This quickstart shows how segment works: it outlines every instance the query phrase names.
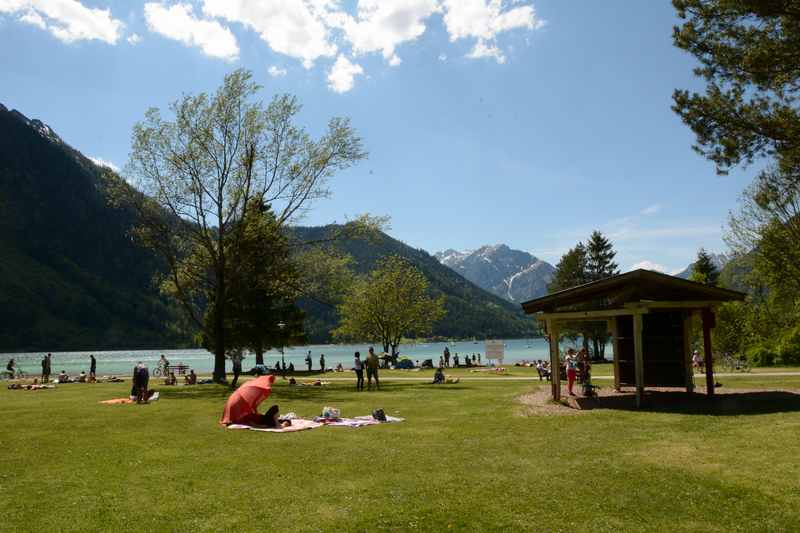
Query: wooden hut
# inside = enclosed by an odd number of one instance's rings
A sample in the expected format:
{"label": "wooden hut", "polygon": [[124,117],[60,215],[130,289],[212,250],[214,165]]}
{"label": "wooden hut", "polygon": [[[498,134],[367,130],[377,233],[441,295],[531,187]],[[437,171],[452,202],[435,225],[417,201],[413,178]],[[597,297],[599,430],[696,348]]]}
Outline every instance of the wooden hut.
{"label": "wooden hut", "polygon": [[699,315],[702,319],[707,387],[708,394],[714,395],[714,384],[710,330],[715,326],[714,308],[721,303],[745,299],[743,293],[693,282],[652,271],[640,269],[554,293],[522,304],[524,311],[537,317],[543,324],[550,341],[553,398],[559,401],[561,392],[558,368],[560,364],[558,342],[560,332],[566,328],[579,330],[581,322],[605,323],[613,341],[614,387],[635,386],[637,405],[640,404],[645,387],[685,387],[690,393],[693,389],[693,374],[690,343],[691,316]]}

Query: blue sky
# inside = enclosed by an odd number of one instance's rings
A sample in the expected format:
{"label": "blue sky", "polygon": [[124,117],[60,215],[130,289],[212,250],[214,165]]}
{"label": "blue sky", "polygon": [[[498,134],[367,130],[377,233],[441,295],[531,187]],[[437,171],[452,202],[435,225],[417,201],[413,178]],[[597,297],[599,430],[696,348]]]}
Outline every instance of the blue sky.
{"label": "blue sky", "polygon": [[321,224],[368,212],[392,217],[390,234],[413,246],[433,252],[448,248],[465,249],[502,242],[555,262],[563,252],[597,228],[613,238],[623,270],[644,263],[672,272],[689,264],[700,246],[723,252],[722,236],[727,215],[756,171],[747,168],[719,178],[712,165],[690,149],[694,137],[670,109],[673,88],[702,88],[692,75],[693,59],[672,47],[671,28],[676,22],[670,2],[471,0],[200,0],[192,2],[148,2],[100,0],[0,0],[0,103],[48,123],[63,139],[89,156],[123,167],[128,158],[131,128],[149,106],[164,107],[182,93],[214,90],[226,73],[239,66],[253,70],[267,100],[275,93],[292,92],[303,102],[302,124],[318,134],[331,116],[350,116],[371,154],[368,160],[333,179],[333,197],[318,204],[304,223]]}

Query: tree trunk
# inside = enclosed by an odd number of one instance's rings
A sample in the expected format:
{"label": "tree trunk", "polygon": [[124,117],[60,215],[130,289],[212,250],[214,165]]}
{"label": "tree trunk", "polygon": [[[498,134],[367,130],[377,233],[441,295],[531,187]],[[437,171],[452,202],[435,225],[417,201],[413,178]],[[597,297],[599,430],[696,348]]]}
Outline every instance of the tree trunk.
{"label": "tree trunk", "polygon": [[263,354],[264,352],[263,347],[264,346],[259,343],[255,348],[255,364],[258,365],[262,365],[264,364],[263,359]]}
{"label": "tree trunk", "polygon": [[215,294],[215,322],[214,326],[215,330],[215,358],[213,376],[215,382],[222,383],[226,381],[225,362],[225,329],[224,325],[225,321],[224,310],[225,278],[224,267],[217,270],[217,282]]}
{"label": "tree trunk", "polygon": [[593,346],[593,354],[592,354],[594,359],[598,359],[600,355],[599,342],[599,341],[596,335],[592,338]]}

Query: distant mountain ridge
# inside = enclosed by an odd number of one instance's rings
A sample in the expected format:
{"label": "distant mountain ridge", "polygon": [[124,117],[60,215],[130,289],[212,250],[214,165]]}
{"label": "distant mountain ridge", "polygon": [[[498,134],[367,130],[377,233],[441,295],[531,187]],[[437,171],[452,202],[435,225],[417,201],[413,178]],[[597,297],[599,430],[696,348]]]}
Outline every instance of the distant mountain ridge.
{"label": "distant mountain ridge", "polygon": [[555,269],[552,265],[524,251],[513,249],[504,244],[482,246],[476,250],[458,251],[450,249],[435,254],[436,259],[480,287],[510,302],[519,303],[547,294],[547,287],[552,279]]}

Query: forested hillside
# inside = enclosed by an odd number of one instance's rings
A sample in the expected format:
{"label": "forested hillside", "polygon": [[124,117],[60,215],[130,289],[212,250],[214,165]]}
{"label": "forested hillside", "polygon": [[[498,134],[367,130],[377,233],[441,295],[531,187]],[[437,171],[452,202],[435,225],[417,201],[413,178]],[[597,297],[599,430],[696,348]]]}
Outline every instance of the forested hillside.
{"label": "forested hillside", "polygon": [[[407,259],[428,278],[433,294],[445,296],[446,317],[433,328],[433,335],[444,337],[526,337],[536,333],[534,320],[523,315],[520,307],[487,292],[467,280],[423,250],[415,249],[382,233],[379,238],[369,242],[356,240],[339,242],[336,247],[353,258],[352,268],[358,273],[364,273],[372,270],[377,260],[385,256],[396,255]],[[311,338],[317,341],[328,339],[327,332],[337,321],[335,310],[331,307],[312,302],[303,302],[303,307],[309,312],[308,327]],[[298,238],[307,241],[324,239],[335,227],[295,228]]]}
{"label": "forested hillside", "polygon": [[154,274],[160,270],[159,262],[151,253],[136,246],[130,239],[129,231],[134,222],[134,213],[123,201],[116,207],[111,200],[111,190],[119,188],[134,194],[114,173],[97,166],[67,145],[47,125],[0,106],[0,269],[0,351],[174,346],[188,343],[190,337],[175,331],[176,311],[160,296],[153,283]]}

